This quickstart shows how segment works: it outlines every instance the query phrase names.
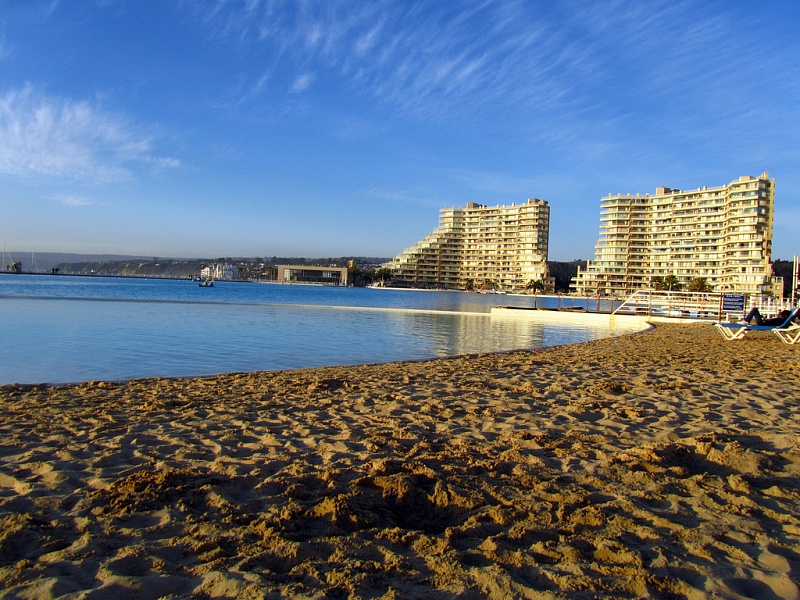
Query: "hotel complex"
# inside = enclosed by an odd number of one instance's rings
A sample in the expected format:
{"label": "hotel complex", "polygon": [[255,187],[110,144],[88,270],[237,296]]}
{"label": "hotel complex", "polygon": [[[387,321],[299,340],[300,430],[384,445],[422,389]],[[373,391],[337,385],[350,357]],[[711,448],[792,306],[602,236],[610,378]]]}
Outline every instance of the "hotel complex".
{"label": "hotel complex", "polygon": [[440,211],[439,226],[430,234],[385,265],[392,273],[394,284],[403,283],[410,286],[425,288],[461,289],[488,287],[511,291],[523,289],[532,282],[540,282],[541,289],[553,291],[553,279],[548,277],[547,264],[550,207],[545,200],[531,198],[525,204],[500,205],[492,207],[470,202],[465,208],[445,208]]}
{"label": "hotel complex", "polygon": [[573,279],[573,288],[580,295],[606,294],[624,296],[652,286],[652,278],[674,276],[685,286],[694,279],[705,278],[713,291],[758,294],[779,292],[772,277],[771,256],[775,182],[765,173],[757,177],[744,176],[725,186],[688,191],[659,187],[653,196],[610,195],[601,199],[600,236],[595,248],[595,259]]}

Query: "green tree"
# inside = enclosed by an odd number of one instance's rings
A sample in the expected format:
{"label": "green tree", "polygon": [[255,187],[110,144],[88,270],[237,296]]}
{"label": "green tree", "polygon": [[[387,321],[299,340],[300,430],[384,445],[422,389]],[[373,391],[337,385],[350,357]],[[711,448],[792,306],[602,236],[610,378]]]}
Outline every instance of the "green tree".
{"label": "green tree", "polygon": [[689,283],[687,287],[687,291],[692,292],[711,292],[712,290],[706,278],[701,277],[699,278],[695,278]]}
{"label": "green tree", "polygon": [[525,286],[525,291],[531,292],[535,294],[544,291],[544,282],[539,279],[535,280],[529,280]]}
{"label": "green tree", "polygon": [[544,282],[540,279],[535,280],[530,280],[526,283],[525,287],[526,291],[534,293],[534,307],[537,307],[537,300],[536,296],[538,292],[544,291]]}
{"label": "green tree", "polygon": [[654,289],[658,291],[678,291],[682,290],[683,286],[676,275],[669,275],[665,277],[656,276],[652,277],[650,282]]}
{"label": "green tree", "polygon": [[676,275],[669,275],[664,278],[662,283],[664,290],[671,291],[682,291],[683,286],[680,281]]}
{"label": "green tree", "polygon": [[474,290],[475,284],[475,280],[471,278],[466,280],[465,285],[465,291],[470,291]]}
{"label": "green tree", "polygon": [[392,275],[392,270],[386,267],[381,267],[375,271],[374,276],[375,280],[380,280],[383,286],[386,286],[386,282],[388,279],[391,283]]}
{"label": "green tree", "polygon": [[366,286],[367,282],[367,274],[360,268],[356,265],[348,267],[348,280],[349,284],[355,287],[362,287]]}

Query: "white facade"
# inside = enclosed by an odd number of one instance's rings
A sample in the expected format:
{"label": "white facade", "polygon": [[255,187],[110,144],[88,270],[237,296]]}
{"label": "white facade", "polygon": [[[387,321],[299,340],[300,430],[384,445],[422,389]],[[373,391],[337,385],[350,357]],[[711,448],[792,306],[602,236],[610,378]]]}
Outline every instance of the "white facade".
{"label": "white facade", "polygon": [[439,226],[433,232],[385,265],[393,271],[393,279],[417,287],[440,287],[448,289],[465,289],[470,282],[474,287],[489,286],[507,290],[522,290],[531,281],[540,281],[547,288],[552,287],[552,281],[548,277],[547,264],[550,207],[545,200],[531,198],[525,204],[500,205],[493,207],[471,203],[465,208],[445,208],[440,211]]}
{"label": "white facade", "polygon": [[608,294],[625,297],[638,290],[650,287],[652,278],[675,275],[684,286],[694,279],[705,278],[714,291],[758,294],[771,292],[773,288],[771,258],[775,182],[765,172],[758,177],[744,176],[725,186],[684,191],[662,187],[657,189],[655,195],[611,195],[601,199],[600,236],[595,248],[595,259],[573,279],[573,288],[580,294]]}
{"label": "white facade", "polygon": [[237,279],[238,271],[236,266],[224,264],[216,263],[203,268],[200,273],[200,277],[204,279],[223,280],[233,281]]}

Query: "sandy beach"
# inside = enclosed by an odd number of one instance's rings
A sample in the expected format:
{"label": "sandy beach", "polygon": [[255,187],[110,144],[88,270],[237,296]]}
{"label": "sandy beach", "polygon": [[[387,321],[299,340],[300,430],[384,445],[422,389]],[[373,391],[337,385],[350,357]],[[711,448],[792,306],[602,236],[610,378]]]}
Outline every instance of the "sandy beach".
{"label": "sandy beach", "polygon": [[0,598],[433,598],[800,598],[800,347],[786,346],[769,332],[753,332],[740,341],[726,342],[708,325],[660,325],[645,333],[541,350],[466,356],[419,362],[226,375],[196,379],[153,379],[60,386],[3,386],[0,395]]}

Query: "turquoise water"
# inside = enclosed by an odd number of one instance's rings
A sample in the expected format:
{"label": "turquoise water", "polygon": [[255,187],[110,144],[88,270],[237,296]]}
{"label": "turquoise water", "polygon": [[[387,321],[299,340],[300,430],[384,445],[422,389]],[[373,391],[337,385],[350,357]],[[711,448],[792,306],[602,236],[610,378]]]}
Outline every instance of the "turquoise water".
{"label": "turquoise water", "polygon": [[212,288],[201,288],[191,281],[27,275],[1,275],[0,280],[0,316],[3,325],[0,340],[0,383],[51,383],[138,378],[209,375],[223,372],[288,369],[332,365],[362,364],[539,347],[584,341],[628,332],[617,328],[543,323],[490,317],[490,309],[498,304],[521,306],[556,306],[558,299],[460,293],[219,282]]}

